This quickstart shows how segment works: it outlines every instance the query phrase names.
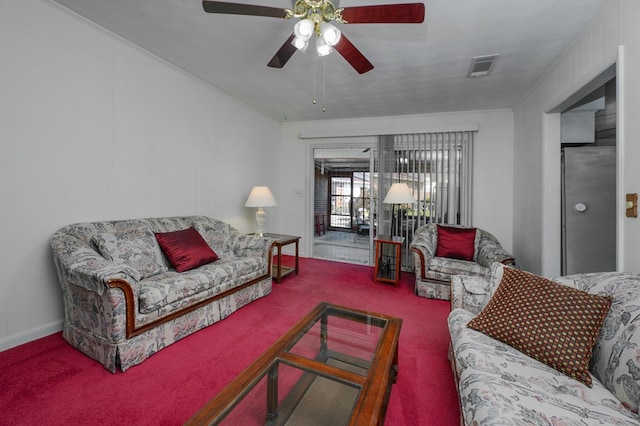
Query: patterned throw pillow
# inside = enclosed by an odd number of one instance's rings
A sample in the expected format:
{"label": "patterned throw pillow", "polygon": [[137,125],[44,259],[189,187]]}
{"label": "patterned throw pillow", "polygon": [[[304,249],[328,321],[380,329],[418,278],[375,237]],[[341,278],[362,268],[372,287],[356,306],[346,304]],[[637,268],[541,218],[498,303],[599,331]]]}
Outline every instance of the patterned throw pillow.
{"label": "patterned throw pillow", "polygon": [[177,231],[155,234],[157,240],[167,257],[175,268],[177,272],[184,272],[212,262],[218,260],[218,256],[211,248],[195,228],[191,227],[186,229]]}
{"label": "patterned throw pillow", "polygon": [[440,257],[458,259],[462,260],[473,261],[475,250],[476,228],[462,228],[437,225],[437,238],[436,257]]}
{"label": "patterned throw pillow", "polygon": [[133,268],[139,272],[138,276],[133,278],[137,280],[165,272],[169,269],[164,264],[162,254],[152,231],[146,226],[136,228],[129,228],[113,232],[102,232],[95,235],[92,239],[102,256],[109,260],[127,265]]}
{"label": "patterned throw pillow", "polygon": [[231,246],[231,229],[230,225],[218,221],[214,222],[194,221],[194,227],[203,237],[209,246],[222,258],[230,258],[234,256],[233,250]]}
{"label": "patterned throw pillow", "polygon": [[468,327],[477,330],[505,343],[569,376],[582,382],[591,388],[592,382],[588,370],[594,345],[611,304],[611,298],[592,294],[556,283],[533,274],[512,268],[504,268],[503,278],[494,295],[485,308],[474,319],[469,322]]}

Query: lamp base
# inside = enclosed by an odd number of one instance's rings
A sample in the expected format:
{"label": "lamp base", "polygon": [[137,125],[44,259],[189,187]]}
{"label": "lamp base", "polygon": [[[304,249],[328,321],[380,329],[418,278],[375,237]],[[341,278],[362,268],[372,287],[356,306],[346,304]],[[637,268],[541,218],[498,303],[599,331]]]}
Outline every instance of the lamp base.
{"label": "lamp base", "polygon": [[255,234],[257,236],[264,237],[267,233],[265,229],[264,230],[264,225],[266,221],[266,213],[262,207],[258,207],[257,211],[256,212],[256,220],[258,227],[258,228]]}

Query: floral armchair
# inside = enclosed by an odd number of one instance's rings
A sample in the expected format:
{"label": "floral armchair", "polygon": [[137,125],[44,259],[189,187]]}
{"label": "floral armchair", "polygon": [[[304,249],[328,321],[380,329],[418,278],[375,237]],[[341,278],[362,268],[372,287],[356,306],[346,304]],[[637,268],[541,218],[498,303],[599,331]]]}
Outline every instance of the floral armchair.
{"label": "floral armchair", "polygon": [[[410,247],[413,254],[416,280],[415,287],[415,293],[421,297],[450,300],[450,281],[452,276],[457,275],[477,276],[489,279],[491,274],[491,265],[495,262],[510,265],[515,265],[515,258],[503,249],[498,240],[491,234],[483,229],[451,225],[441,225],[430,223],[419,227],[415,233]],[[475,232],[468,260],[457,258],[436,256],[438,249],[438,227],[443,227],[455,231],[466,231]]]}

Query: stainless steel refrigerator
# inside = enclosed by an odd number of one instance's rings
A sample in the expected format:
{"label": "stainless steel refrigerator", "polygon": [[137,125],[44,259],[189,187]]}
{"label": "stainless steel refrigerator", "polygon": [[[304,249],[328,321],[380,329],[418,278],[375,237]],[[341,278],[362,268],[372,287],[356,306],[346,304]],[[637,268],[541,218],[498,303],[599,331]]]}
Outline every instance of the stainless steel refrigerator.
{"label": "stainless steel refrigerator", "polygon": [[616,148],[608,146],[579,147],[563,148],[562,161],[562,275],[578,273],[608,271],[616,271]]}

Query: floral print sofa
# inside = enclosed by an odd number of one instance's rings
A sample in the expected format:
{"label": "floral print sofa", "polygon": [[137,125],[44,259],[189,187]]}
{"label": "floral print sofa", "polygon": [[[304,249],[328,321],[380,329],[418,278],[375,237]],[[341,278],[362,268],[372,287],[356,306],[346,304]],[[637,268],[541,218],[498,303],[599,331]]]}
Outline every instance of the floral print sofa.
{"label": "floral print sofa", "polygon": [[[123,220],[73,224],[60,229],[52,236],[51,243],[54,261],[63,292],[65,313],[63,336],[72,346],[101,363],[110,371],[115,373],[118,366],[122,371],[143,361],[156,352],[186,336],[225,318],[247,304],[270,293],[272,288],[271,265],[272,240],[240,233],[229,225],[218,220],[200,216]],[[185,272],[176,272],[160,250],[154,234],[182,230],[194,227],[220,259]],[[120,251],[116,261],[102,254],[108,245]],[[134,259],[136,268],[130,267]]]}
{"label": "floral print sofa", "polygon": [[594,347],[589,369],[593,384],[591,388],[522,353],[510,346],[468,327],[467,323],[486,305],[494,289],[500,282],[503,266],[497,263],[491,266],[492,274],[489,280],[480,277],[456,276],[452,278],[452,309],[448,321],[451,339],[451,358],[454,377],[457,383],[461,408],[461,425],[639,425],[638,406],[640,399],[640,290],[640,275],[614,272],[581,274],[552,279],[556,282],[595,294],[612,297],[612,303]]}

